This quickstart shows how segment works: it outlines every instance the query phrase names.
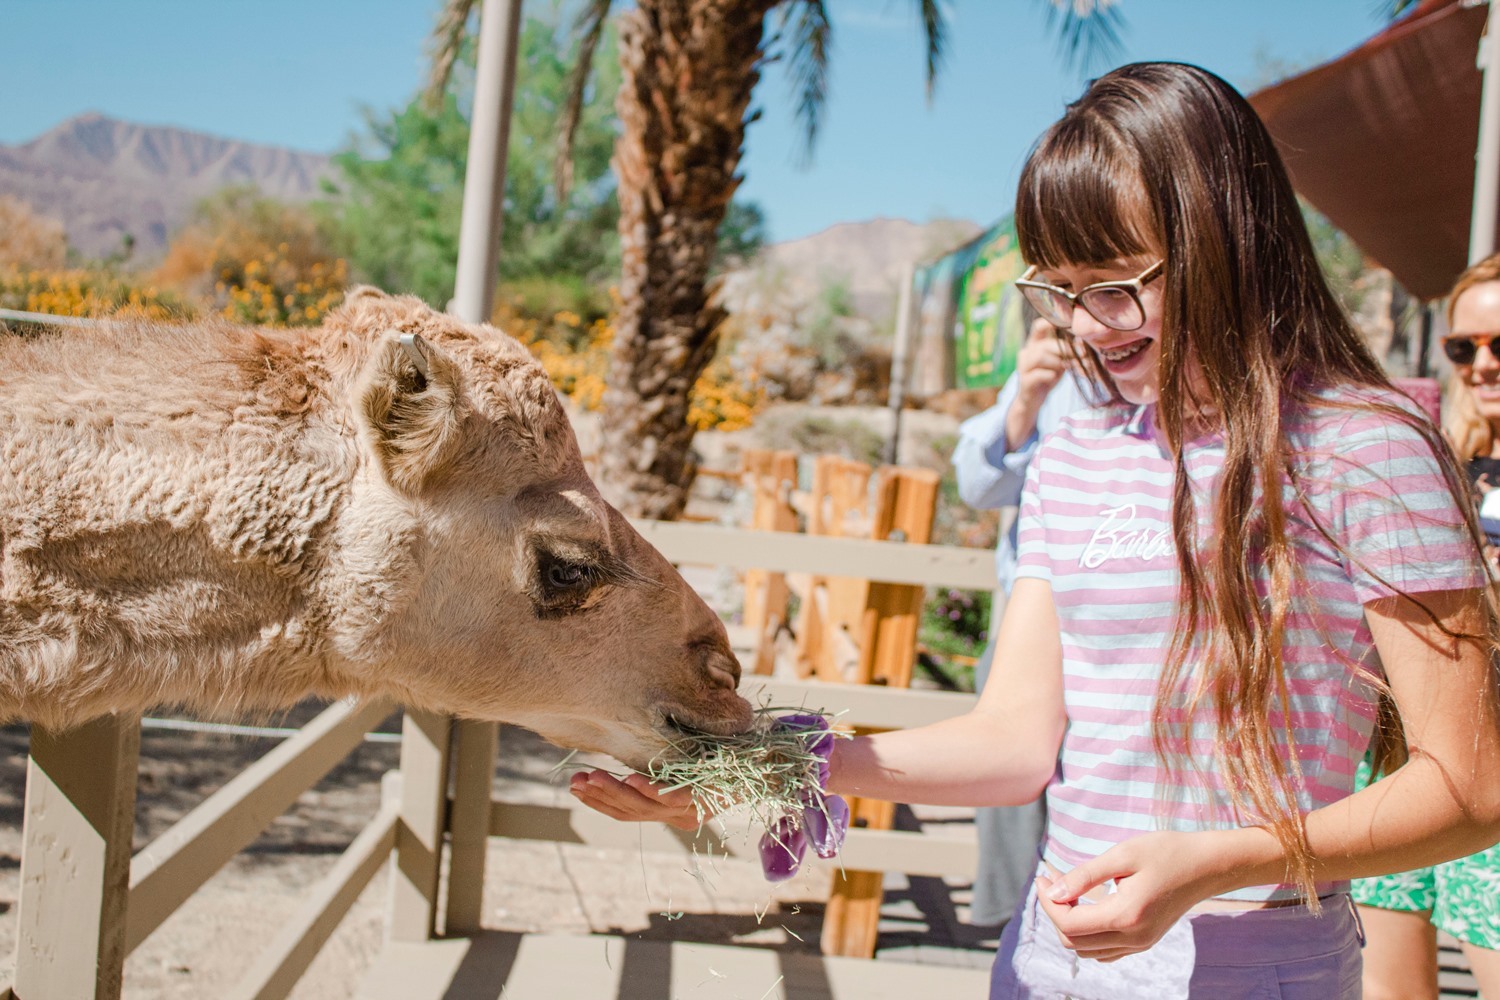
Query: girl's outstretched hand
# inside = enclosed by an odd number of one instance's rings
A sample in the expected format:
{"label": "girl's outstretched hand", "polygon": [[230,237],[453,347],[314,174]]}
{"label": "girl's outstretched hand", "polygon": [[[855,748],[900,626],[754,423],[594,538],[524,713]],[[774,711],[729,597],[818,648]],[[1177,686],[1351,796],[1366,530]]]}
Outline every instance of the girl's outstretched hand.
{"label": "girl's outstretched hand", "polygon": [[[1152,947],[1193,905],[1213,895],[1230,862],[1215,832],[1159,832],[1133,837],[1063,875],[1038,877],[1038,901],[1058,930],[1063,944],[1083,957],[1108,962]],[[1106,895],[1094,894],[1080,906],[1080,898],[1113,878],[1116,892]]]}
{"label": "girl's outstretched hand", "polygon": [[666,791],[642,774],[632,773],[622,780],[602,771],[575,772],[570,779],[569,792],[586,805],[614,819],[629,822],[661,822],[682,830],[694,830],[700,826],[699,814],[689,791],[682,789]]}

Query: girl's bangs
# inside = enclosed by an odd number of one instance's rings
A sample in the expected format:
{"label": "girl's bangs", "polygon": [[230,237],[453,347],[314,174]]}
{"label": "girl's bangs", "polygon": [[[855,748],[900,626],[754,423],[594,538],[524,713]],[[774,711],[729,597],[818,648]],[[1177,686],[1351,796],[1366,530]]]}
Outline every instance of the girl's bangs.
{"label": "girl's bangs", "polygon": [[1086,133],[1083,122],[1064,122],[1045,136],[1028,160],[1019,183],[1015,220],[1022,255],[1028,263],[1044,267],[1099,264],[1164,252],[1139,165]]}

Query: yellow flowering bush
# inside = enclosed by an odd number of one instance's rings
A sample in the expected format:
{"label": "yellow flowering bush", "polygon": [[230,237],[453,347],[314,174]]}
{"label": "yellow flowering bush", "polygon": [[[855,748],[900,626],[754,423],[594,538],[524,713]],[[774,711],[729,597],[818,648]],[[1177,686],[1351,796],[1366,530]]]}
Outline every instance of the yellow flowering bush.
{"label": "yellow flowering bush", "polygon": [[739,430],[750,426],[759,412],[766,405],[766,394],[761,383],[753,377],[742,377],[728,357],[721,355],[708,366],[695,384],[690,406],[689,421],[698,429]]}
{"label": "yellow flowering bush", "polygon": [[81,269],[57,270],[26,270],[11,268],[0,270],[0,307],[24,311],[80,317],[129,316],[152,319],[189,319],[195,311],[186,299],[150,284],[137,284],[125,277],[107,272]]}
{"label": "yellow flowering bush", "polygon": [[176,235],[155,275],[157,281],[210,303],[210,308],[235,321],[257,325],[292,326],[316,324],[341,301],[349,276],[347,263],[330,250],[330,238],[319,219],[306,207],[277,203],[249,189],[230,188],[201,203],[189,224]]}
{"label": "yellow flowering bush", "polygon": [[279,326],[315,325],[342,300],[348,280],[347,263],[341,258],[328,263],[314,262],[303,274],[298,266],[285,257],[286,247],[284,243],[237,267],[232,264],[220,267],[215,287],[215,300],[222,303],[220,311],[228,318],[248,324]]}
{"label": "yellow flowering bush", "polygon": [[[558,389],[583,410],[595,410],[602,404],[614,332],[611,322],[601,318],[583,329],[581,317],[564,309],[543,322],[518,313],[510,303],[501,303],[491,321],[524,344],[541,363]],[[716,358],[697,380],[690,402],[689,420],[696,429],[738,430],[750,425],[767,400],[755,377],[743,378],[727,356]]]}
{"label": "yellow flowering bush", "polygon": [[[544,367],[557,389],[584,410],[594,410],[601,406],[614,331],[607,320],[597,320],[585,333],[579,329],[582,321],[575,313],[559,311],[546,323],[520,313],[508,302],[497,308],[492,322],[524,344]],[[576,348],[567,346],[570,342],[579,344]]]}

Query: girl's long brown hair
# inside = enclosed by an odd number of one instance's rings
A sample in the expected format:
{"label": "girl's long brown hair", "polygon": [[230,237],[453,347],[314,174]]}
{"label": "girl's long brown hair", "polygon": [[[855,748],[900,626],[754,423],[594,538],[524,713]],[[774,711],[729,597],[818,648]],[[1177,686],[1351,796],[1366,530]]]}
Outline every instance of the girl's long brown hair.
{"label": "girl's long brown hair", "polygon": [[[1344,403],[1342,408],[1383,410],[1422,434],[1441,464],[1450,491],[1468,517],[1478,561],[1479,536],[1464,482],[1450,450],[1431,421],[1396,403],[1396,392],[1322,277],[1290,182],[1267,130],[1242,96],[1215,75],[1189,64],[1151,63],[1125,66],[1099,78],[1039,140],[1021,175],[1015,221],[1024,258],[1045,267],[1164,255],[1159,420],[1175,462],[1172,526],[1181,578],[1178,623],[1159,684],[1152,723],[1157,754],[1170,770],[1187,763],[1187,737],[1201,707],[1213,706],[1218,750],[1213,764],[1243,820],[1272,827],[1287,856],[1287,878],[1316,909],[1314,866],[1297,803],[1302,780],[1292,727],[1282,652],[1293,595],[1301,575],[1290,538],[1283,484],[1304,495],[1287,431],[1292,417],[1341,405],[1322,394],[1331,387],[1376,390],[1376,400]],[[1225,454],[1209,532],[1201,535],[1182,445],[1206,412],[1223,432]],[[1079,360],[1116,402],[1124,401],[1091,352],[1075,347]],[[1427,612],[1450,639],[1490,643],[1490,637],[1455,633]],[[1314,519],[1314,530],[1349,556],[1328,529]],[[1311,516],[1309,505],[1297,504],[1296,516]],[[1257,593],[1257,580],[1269,588],[1264,602]],[[1493,632],[1493,605],[1484,612]],[[1383,679],[1366,677],[1379,690]]]}

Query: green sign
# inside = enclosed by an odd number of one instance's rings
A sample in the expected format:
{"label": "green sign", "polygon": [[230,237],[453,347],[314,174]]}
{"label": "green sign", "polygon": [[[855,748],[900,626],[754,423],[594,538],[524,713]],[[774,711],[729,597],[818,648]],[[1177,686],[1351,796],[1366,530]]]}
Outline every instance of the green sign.
{"label": "green sign", "polygon": [[956,285],[954,328],[955,385],[959,388],[999,387],[1015,369],[1018,354],[1027,337],[1021,297],[1013,285],[1024,269],[1010,220],[999,224],[952,256],[971,258],[954,262],[963,269]]}

